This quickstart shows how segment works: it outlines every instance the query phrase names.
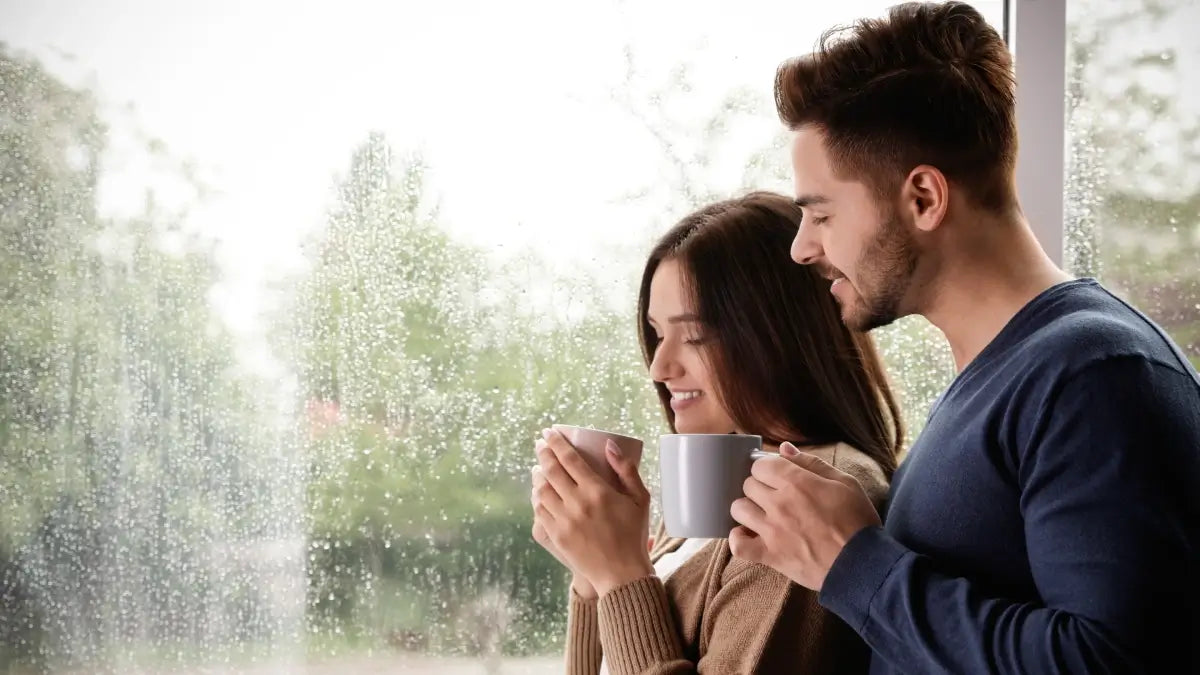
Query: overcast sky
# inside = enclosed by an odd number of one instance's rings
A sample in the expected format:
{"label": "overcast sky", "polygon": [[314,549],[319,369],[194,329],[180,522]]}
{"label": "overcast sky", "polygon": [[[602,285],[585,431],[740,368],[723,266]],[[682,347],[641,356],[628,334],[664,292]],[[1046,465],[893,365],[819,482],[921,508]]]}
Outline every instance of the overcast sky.
{"label": "overcast sky", "polygon": [[[432,180],[446,224],[460,236],[498,254],[530,245],[552,254],[561,265],[606,264],[596,253],[613,244],[645,241],[648,215],[620,202],[621,196],[659,181],[656,141],[610,99],[625,74],[625,46],[636,54],[644,83],[657,84],[679,63],[693,67],[695,111],[679,111],[681,123],[694,122],[731,89],[751,86],[761,98],[763,111],[732,143],[732,154],[753,150],[778,131],[769,96],[774,68],[783,59],[809,50],[822,29],[857,16],[880,13],[890,2],[809,3],[788,1],[575,2],[516,0],[500,3],[470,0],[411,2],[240,0],[25,0],[0,6],[0,40],[34,55],[70,83],[91,85],[99,92],[108,119],[123,120],[165,142],[172,156],[188,160],[215,191],[189,224],[217,239],[225,278],[213,299],[234,330],[253,334],[263,302],[262,285],[298,264],[300,237],[323,222],[334,174],[346,166],[352,149],[374,128],[385,132],[398,150],[419,150],[432,168]],[[118,135],[104,177],[102,200],[108,211],[137,211],[152,176]],[[735,189],[743,167],[729,165],[709,178],[717,188]],[[992,20],[999,23],[1000,1],[979,3]]]}

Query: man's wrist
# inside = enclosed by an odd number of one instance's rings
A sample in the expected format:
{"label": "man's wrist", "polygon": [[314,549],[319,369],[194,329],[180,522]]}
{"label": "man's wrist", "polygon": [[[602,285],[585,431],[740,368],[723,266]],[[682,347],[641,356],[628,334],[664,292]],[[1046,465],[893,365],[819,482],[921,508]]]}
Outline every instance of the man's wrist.
{"label": "man's wrist", "polygon": [[901,559],[912,554],[909,550],[887,534],[879,527],[868,527],[862,529],[851,538],[828,570],[818,597],[820,604],[837,615],[849,625],[857,630],[864,625],[869,615],[872,602]]}

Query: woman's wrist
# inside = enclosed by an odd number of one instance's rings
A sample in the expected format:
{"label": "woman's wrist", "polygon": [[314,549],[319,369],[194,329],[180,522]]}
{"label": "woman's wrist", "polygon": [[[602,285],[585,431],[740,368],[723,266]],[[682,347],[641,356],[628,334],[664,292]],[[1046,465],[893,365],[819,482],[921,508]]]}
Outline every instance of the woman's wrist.
{"label": "woman's wrist", "polygon": [[614,589],[655,574],[655,570],[648,558],[637,563],[610,568],[606,573],[597,579],[593,585],[594,591],[598,597],[602,597]]}
{"label": "woman's wrist", "polygon": [[590,601],[598,599],[598,595],[595,589],[589,581],[580,575],[574,573],[571,583],[571,589],[581,600]]}

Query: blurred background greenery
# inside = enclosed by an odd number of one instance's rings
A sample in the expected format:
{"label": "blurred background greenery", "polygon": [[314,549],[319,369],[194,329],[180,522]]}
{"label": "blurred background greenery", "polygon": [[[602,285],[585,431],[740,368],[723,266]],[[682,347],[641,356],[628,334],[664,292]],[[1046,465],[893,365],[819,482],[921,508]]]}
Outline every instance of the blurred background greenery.
{"label": "blurred background greenery", "polygon": [[[529,538],[528,473],[534,432],[554,422],[581,423],[654,437],[664,428],[636,346],[633,304],[642,243],[614,252],[629,271],[616,283],[585,271],[555,272],[546,252],[531,248],[500,262],[444,225],[430,177],[438,167],[371,132],[331,172],[334,198],[323,227],[308,240],[305,271],[275,281],[285,301],[271,318],[270,344],[295,384],[280,397],[281,382],[240,367],[232,335],[212,306],[210,293],[220,274],[212,243],[181,226],[187,211],[161,206],[150,191],[135,217],[103,215],[96,202],[110,130],[90,87],[68,84],[31,55],[0,45],[0,672],[95,670],[145,662],[161,668],[311,654],[413,652],[481,657],[493,671],[501,658],[559,651],[565,624],[565,572]],[[1153,316],[1200,364],[1200,182],[1196,181],[1198,118],[1178,103],[1191,43],[1161,37],[1190,10],[1184,0],[1081,0],[1070,5],[1067,265],[1078,275],[1094,275]],[[683,64],[648,94],[619,89],[613,97],[658,143],[661,181],[622,198],[644,204],[647,240],[697,205],[746,188],[787,183],[783,135],[746,146],[733,161],[720,147],[738,117],[770,114],[761,96],[735,87],[684,133],[698,142],[685,148],[669,139],[686,125],[669,112],[688,103],[695,75]],[[952,378],[950,359],[933,328],[910,318],[878,334],[914,436],[930,403]],[[205,201],[204,184],[156,140],[136,149]],[[717,186],[694,178],[696,169],[731,161],[745,167],[738,179]],[[644,472],[654,483],[652,454]]]}

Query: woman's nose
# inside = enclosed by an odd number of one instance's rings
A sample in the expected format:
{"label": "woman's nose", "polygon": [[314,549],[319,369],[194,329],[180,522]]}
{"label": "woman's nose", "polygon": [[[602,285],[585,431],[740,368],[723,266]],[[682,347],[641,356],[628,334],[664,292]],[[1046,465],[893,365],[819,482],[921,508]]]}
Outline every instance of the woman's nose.
{"label": "woman's nose", "polygon": [[659,345],[654,354],[649,370],[650,375],[652,379],[658,382],[664,382],[678,376],[678,365],[667,345],[664,343]]}

